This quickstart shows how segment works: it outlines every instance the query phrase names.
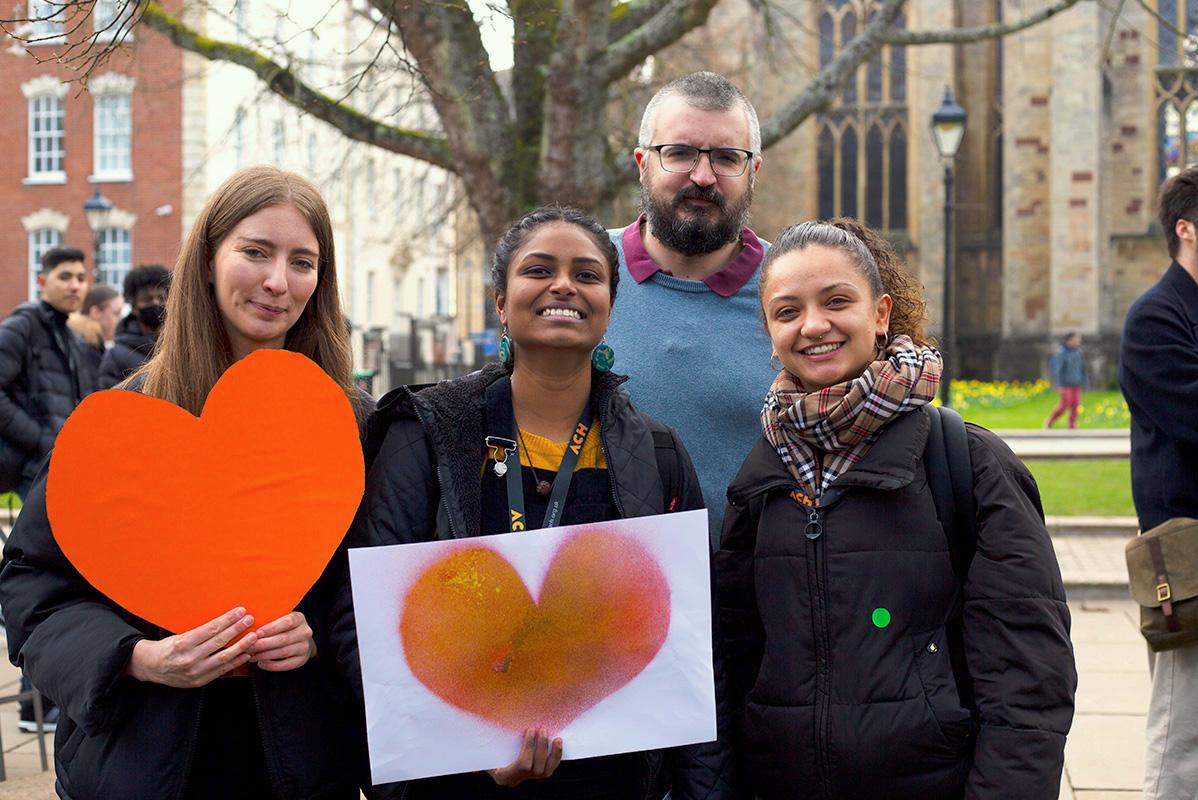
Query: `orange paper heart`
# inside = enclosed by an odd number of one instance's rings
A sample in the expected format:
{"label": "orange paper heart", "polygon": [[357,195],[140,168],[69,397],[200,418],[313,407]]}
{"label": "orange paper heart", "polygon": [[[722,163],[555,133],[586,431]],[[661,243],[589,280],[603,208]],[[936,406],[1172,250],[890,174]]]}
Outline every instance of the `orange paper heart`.
{"label": "orange paper heart", "polygon": [[555,732],[637,676],[657,655],[669,631],[671,594],[664,574],[648,550],[634,538],[588,530],[566,539],[552,559],[538,601],[534,601],[520,576],[503,556],[483,544],[462,549],[438,560],[420,575],[407,593],[401,614],[400,633],[407,661],[416,678],[449,704],[513,731],[543,726]]}
{"label": "orange paper heart", "polygon": [[345,393],[318,366],[300,354],[263,349],[232,365],[212,390],[199,419],[173,404],[131,391],[109,390],[88,396],[64,424],[53,451],[47,485],[47,507],[53,533],[64,554],[95,588],[135,615],[174,632],[189,630],[240,604],[262,625],[291,611],[318,578],[350,524],[363,491],[363,461],[354,414]]}

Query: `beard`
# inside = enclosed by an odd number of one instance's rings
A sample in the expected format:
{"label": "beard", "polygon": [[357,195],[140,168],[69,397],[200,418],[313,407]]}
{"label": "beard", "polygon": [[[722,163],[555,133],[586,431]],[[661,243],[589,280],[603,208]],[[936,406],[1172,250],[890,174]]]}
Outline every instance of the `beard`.
{"label": "beard", "polygon": [[[640,188],[642,208],[653,236],[670,249],[687,256],[698,256],[713,252],[739,237],[748,220],[753,191],[751,182],[742,196],[735,204],[729,205],[725,197],[713,188],[690,184],[670,199],[660,200],[643,183]],[[716,204],[717,210],[713,216],[703,212],[682,212],[683,203],[689,199],[700,199]]]}

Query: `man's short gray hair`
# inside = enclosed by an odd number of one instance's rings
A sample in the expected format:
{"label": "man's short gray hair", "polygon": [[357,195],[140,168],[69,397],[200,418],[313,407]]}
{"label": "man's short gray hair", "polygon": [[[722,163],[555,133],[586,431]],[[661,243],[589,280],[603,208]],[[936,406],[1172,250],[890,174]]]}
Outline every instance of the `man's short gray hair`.
{"label": "man's short gray hair", "polygon": [[666,99],[675,96],[683,96],[691,106],[707,111],[720,111],[736,108],[743,110],[749,123],[750,143],[749,148],[754,154],[761,155],[761,137],[759,120],[753,105],[738,88],[721,75],[708,71],[700,71],[678,78],[668,83],[659,90],[648,103],[643,114],[639,131],[638,144],[642,148],[650,147],[655,132],[659,108]]}

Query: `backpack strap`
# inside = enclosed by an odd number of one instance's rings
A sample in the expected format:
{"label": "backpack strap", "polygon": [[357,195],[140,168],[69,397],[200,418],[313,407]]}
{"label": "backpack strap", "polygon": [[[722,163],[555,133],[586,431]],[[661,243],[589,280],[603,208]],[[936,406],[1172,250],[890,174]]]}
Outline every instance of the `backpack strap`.
{"label": "backpack strap", "polygon": [[954,680],[962,706],[975,709],[975,692],[964,650],[963,631],[964,584],[977,546],[975,511],[972,490],[972,467],[965,424],[960,415],[950,408],[928,405],[924,407],[932,420],[923,460],[937,515],[945,531],[952,567],[958,584],[952,609],[946,624],[947,643]]}
{"label": "backpack strap", "polygon": [[972,487],[972,467],[965,424],[960,415],[952,409],[929,404],[925,406],[932,421],[924,454],[924,463],[938,517],[946,531],[947,541],[954,572],[960,582],[964,581],[976,549],[976,536]]}
{"label": "backpack strap", "polygon": [[662,430],[655,428],[652,431],[657,466],[663,489],[663,510],[667,513],[677,512],[681,499],[681,472],[678,461],[678,452],[672,435],[669,430]]}

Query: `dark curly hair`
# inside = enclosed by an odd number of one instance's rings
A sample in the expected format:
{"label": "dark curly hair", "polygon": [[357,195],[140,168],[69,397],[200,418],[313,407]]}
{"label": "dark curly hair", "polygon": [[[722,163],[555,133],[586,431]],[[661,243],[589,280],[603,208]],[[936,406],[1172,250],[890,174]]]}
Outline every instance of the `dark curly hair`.
{"label": "dark curly hair", "polygon": [[123,282],[123,294],[126,301],[132,306],[138,292],[144,288],[161,286],[165,289],[169,289],[171,276],[169,271],[165,266],[157,264],[138,265],[126,275]]}
{"label": "dark curly hair", "polygon": [[619,278],[618,253],[607,231],[596,219],[574,208],[554,205],[539,208],[518,219],[501,237],[496,245],[491,270],[492,283],[496,296],[502,296],[506,292],[509,263],[513,255],[528,239],[530,235],[542,226],[553,223],[567,223],[581,228],[592,240],[602,254],[609,267],[611,301],[614,306]]}
{"label": "dark curly hair", "polygon": [[923,325],[926,319],[926,302],[921,285],[908,271],[902,261],[885,239],[856,219],[838,217],[825,221],[810,221],[785,228],[768,250],[760,268],[759,295],[764,310],[764,293],[771,265],[781,256],[814,245],[836,249],[846,254],[867,283],[874,299],[888,293],[893,300],[889,326],[889,335],[908,335],[918,347],[933,344],[924,332]]}

